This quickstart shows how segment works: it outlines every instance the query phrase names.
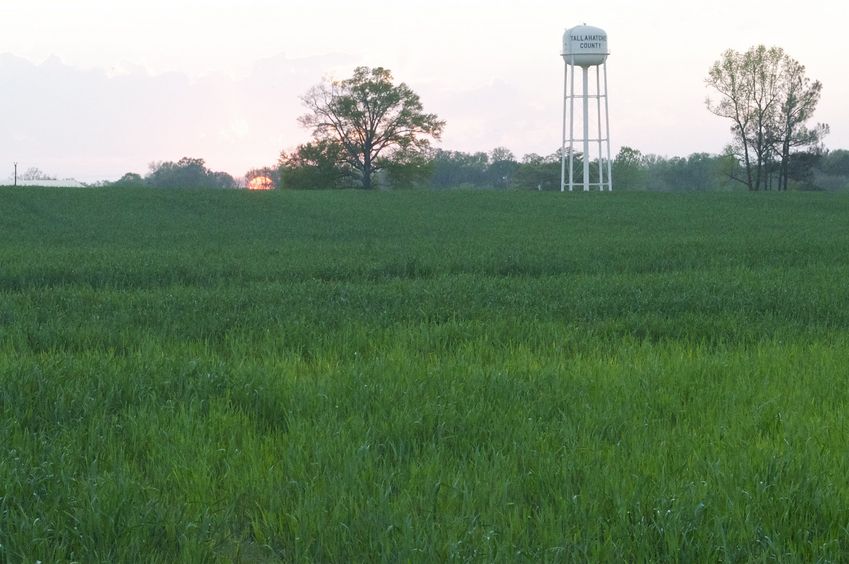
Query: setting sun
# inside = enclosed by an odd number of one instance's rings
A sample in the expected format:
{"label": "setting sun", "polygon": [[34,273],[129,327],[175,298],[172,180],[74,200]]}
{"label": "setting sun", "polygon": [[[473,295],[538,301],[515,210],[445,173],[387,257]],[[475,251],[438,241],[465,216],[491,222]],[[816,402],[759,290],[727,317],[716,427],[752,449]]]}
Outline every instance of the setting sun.
{"label": "setting sun", "polygon": [[274,183],[272,179],[267,176],[256,176],[248,181],[247,186],[249,190],[255,190],[259,191],[272,190],[274,187]]}

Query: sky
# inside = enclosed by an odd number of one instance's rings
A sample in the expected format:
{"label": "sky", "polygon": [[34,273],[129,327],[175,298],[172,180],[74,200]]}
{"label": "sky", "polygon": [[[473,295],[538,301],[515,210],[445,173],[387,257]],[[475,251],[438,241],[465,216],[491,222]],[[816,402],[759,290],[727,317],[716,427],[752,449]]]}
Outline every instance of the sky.
{"label": "sky", "polygon": [[563,29],[584,23],[605,29],[611,53],[608,63],[611,135],[614,154],[621,145],[664,156],[720,152],[730,139],[729,123],[705,109],[707,69],[728,48],[742,51],[759,44],[780,46],[807,67],[809,77],[823,82],[823,96],[814,120],[831,125],[826,147],[849,149],[849,74],[845,71],[844,14],[838,1],[716,0],[706,4],[657,0],[580,3],[568,2],[480,0],[360,0],[144,0],[0,0],[0,178],[11,175],[13,161],[22,169],[37,167],[48,174],[90,182],[116,178],[127,172],[146,173],[150,162],[176,160],[184,156],[204,158],[210,168],[241,176],[250,168],[274,164],[282,150],[290,151],[310,137],[296,122],[304,111],[298,97],[325,78],[346,78],[357,65],[386,67],[420,94],[425,109],[448,121],[439,147],[472,152],[506,146],[520,158],[527,153],[550,154],[559,147],[562,126],[563,64],[560,54]]}

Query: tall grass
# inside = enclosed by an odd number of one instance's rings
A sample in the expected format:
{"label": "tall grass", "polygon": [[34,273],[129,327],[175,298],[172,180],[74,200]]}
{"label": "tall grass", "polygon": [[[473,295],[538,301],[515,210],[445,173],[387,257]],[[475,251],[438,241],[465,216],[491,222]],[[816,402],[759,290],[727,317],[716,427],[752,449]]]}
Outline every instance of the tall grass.
{"label": "tall grass", "polygon": [[846,454],[849,339],[848,197],[829,194],[670,194],[286,193],[4,190],[0,192],[0,562],[102,561],[376,561],[845,560],[849,555],[849,459]]}

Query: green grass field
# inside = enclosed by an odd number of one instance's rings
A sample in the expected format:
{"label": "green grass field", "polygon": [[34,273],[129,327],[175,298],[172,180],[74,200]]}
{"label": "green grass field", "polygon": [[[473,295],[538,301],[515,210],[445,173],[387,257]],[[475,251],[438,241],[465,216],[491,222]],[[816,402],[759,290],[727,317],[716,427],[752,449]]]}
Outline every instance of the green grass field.
{"label": "green grass field", "polygon": [[849,550],[849,196],[812,193],[715,194],[388,193],[338,192],[273,193],[164,191],[2,189],[0,193],[0,562],[162,562],[719,561],[847,561]]}

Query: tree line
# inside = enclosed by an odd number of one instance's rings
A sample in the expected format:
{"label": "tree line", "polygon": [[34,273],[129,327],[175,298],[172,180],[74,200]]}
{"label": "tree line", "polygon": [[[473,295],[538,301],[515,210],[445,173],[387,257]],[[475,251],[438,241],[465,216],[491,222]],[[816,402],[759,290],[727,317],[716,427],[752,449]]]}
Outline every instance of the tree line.
{"label": "tree line", "polygon": [[[531,153],[518,158],[507,148],[498,147],[488,152],[466,152],[432,148],[417,164],[397,165],[374,174],[373,183],[388,189],[422,189],[443,190],[460,189],[555,191],[560,189],[560,150],[544,156]],[[358,188],[357,178],[335,167],[335,160],[322,158],[321,149],[312,144],[294,157],[284,152],[279,165],[252,169],[246,173],[243,183],[228,174],[209,170],[200,158],[183,158],[176,162],[153,163],[147,176],[129,173],[109,185],[117,187],[184,188],[230,189],[235,188],[308,190]],[[631,147],[623,147],[613,161],[613,174],[616,190],[645,191],[728,191],[738,189],[741,185],[738,179],[744,176],[744,169],[731,147],[723,154],[694,153],[685,157],[668,157],[644,153]],[[786,174],[789,188],[796,190],[849,190],[849,150],[824,150],[817,152],[793,153]],[[582,174],[582,155],[576,154],[574,160],[575,178]],[[775,182],[765,184],[762,189],[779,189]]]}
{"label": "tree line", "polygon": [[229,173],[210,170],[202,158],[183,157],[176,162],[167,161],[150,163],[147,175],[143,176],[137,173],[127,173],[118,180],[110,185],[117,187],[133,187],[207,189],[229,189],[238,188],[239,184]]}
{"label": "tree line", "polygon": [[[402,177],[396,177],[390,172],[378,176],[379,184],[391,189],[408,188],[441,190],[458,189],[556,191],[560,189],[561,161],[559,149],[548,155],[528,154],[518,159],[507,148],[499,147],[489,152],[466,152],[437,149],[430,152],[422,163]],[[635,148],[623,147],[612,161],[615,190],[653,191],[732,191],[742,186],[738,180],[744,173],[743,167],[730,148],[723,154],[694,153],[685,157],[668,157],[643,153]],[[849,150],[824,151],[813,153],[795,153],[787,171],[788,187],[797,190],[849,190]],[[293,165],[292,161],[286,159],[278,176],[281,180],[280,187],[288,189],[357,188],[355,180],[335,173],[331,162],[316,166],[316,162]],[[575,177],[580,179],[583,172],[582,155],[576,153],[573,164]]]}

